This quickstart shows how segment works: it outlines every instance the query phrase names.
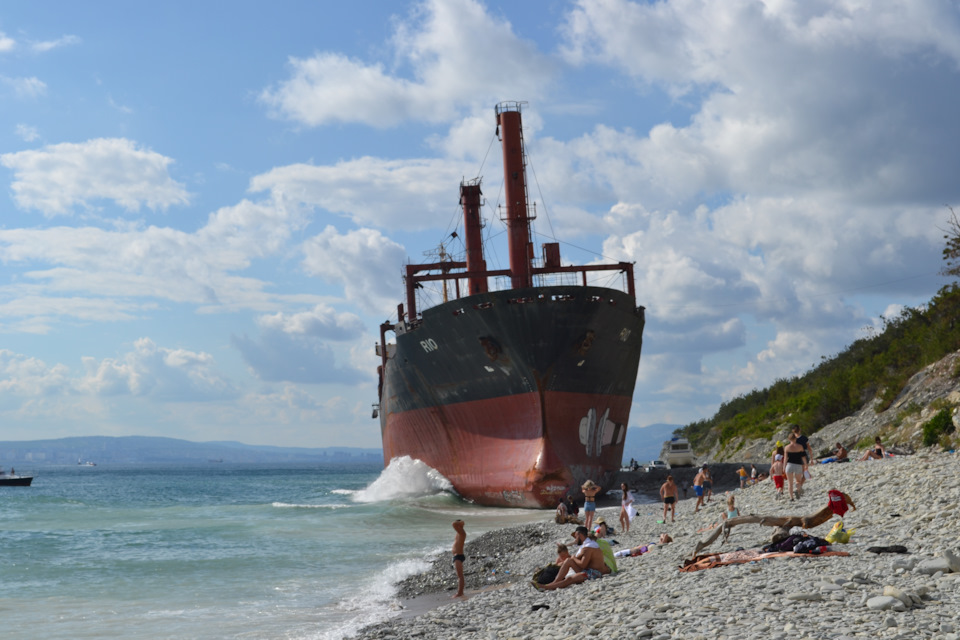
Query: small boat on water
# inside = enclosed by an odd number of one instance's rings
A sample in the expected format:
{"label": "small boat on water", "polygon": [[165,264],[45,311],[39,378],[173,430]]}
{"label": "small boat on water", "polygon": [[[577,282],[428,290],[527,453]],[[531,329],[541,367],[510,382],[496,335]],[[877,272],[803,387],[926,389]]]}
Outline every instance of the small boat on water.
{"label": "small boat on water", "polygon": [[4,471],[0,468],[0,486],[30,486],[34,476],[25,476],[17,475],[14,469],[12,469],[8,472]]}

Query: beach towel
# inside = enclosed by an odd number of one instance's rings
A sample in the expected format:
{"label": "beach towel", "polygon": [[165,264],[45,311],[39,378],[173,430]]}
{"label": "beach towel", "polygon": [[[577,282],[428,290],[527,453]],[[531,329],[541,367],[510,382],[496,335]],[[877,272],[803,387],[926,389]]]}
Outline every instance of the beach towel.
{"label": "beach towel", "polygon": [[692,560],[684,560],[684,566],[677,568],[682,572],[692,572],[734,564],[739,564],[769,559],[790,557],[819,558],[831,556],[849,556],[849,553],[841,551],[828,551],[815,555],[803,553],[784,552],[766,553],[755,549],[749,550],[718,554],[710,554],[697,556]]}

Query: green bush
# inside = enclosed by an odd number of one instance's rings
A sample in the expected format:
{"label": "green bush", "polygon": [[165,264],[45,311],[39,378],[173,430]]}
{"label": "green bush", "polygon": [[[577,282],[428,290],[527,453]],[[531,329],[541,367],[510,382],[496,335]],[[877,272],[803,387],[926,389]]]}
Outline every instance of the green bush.
{"label": "green bush", "polygon": [[927,446],[931,446],[938,443],[942,434],[950,433],[954,428],[950,409],[946,407],[941,410],[923,426],[923,443]]}

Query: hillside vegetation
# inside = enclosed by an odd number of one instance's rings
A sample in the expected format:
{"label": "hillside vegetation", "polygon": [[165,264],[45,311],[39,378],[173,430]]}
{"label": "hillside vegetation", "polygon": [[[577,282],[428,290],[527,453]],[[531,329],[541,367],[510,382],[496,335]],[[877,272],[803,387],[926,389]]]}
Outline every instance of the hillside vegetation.
{"label": "hillside vegetation", "polygon": [[[799,424],[805,434],[815,433],[825,426],[855,413],[876,399],[875,408],[877,413],[888,409],[904,388],[908,380],[925,367],[960,349],[960,288],[955,284],[943,288],[925,307],[905,309],[898,317],[885,319],[882,332],[856,341],[844,351],[831,358],[824,358],[820,364],[805,374],[788,379],[779,379],[767,388],[750,392],[723,404],[712,418],[689,424],[676,431],[689,439],[697,451],[724,446],[731,440],[770,439],[787,424]],[[955,365],[949,375],[960,379],[960,365]],[[952,431],[948,416],[943,429]]]}

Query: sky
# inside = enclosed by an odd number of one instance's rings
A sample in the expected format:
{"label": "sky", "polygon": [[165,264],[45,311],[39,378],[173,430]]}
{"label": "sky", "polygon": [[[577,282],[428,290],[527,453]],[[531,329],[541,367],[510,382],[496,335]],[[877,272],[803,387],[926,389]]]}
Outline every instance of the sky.
{"label": "sky", "polygon": [[[630,425],[683,424],[710,417],[725,400],[806,371],[909,306],[922,305],[949,281],[938,275],[950,207],[960,207],[960,7],[951,0],[634,0],[266,2],[50,2],[0,5],[0,440],[24,440],[86,435],[143,435],[289,446],[380,446],[379,421],[372,419],[380,323],[394,318],[403,296],[402,265],[430,260],[442,242],[456,256],[460,180],[483,177],[489,268],[507,268],[503,229],[496,207],[503,194],[493,108],[502,101],[522,101],[531,198],[537,204],[536,243],[559,239],[566,263],[635,261],[638,303],[646,307],[647,324]],[[422,291],[421,307],[436,302],[436,291]]]}

